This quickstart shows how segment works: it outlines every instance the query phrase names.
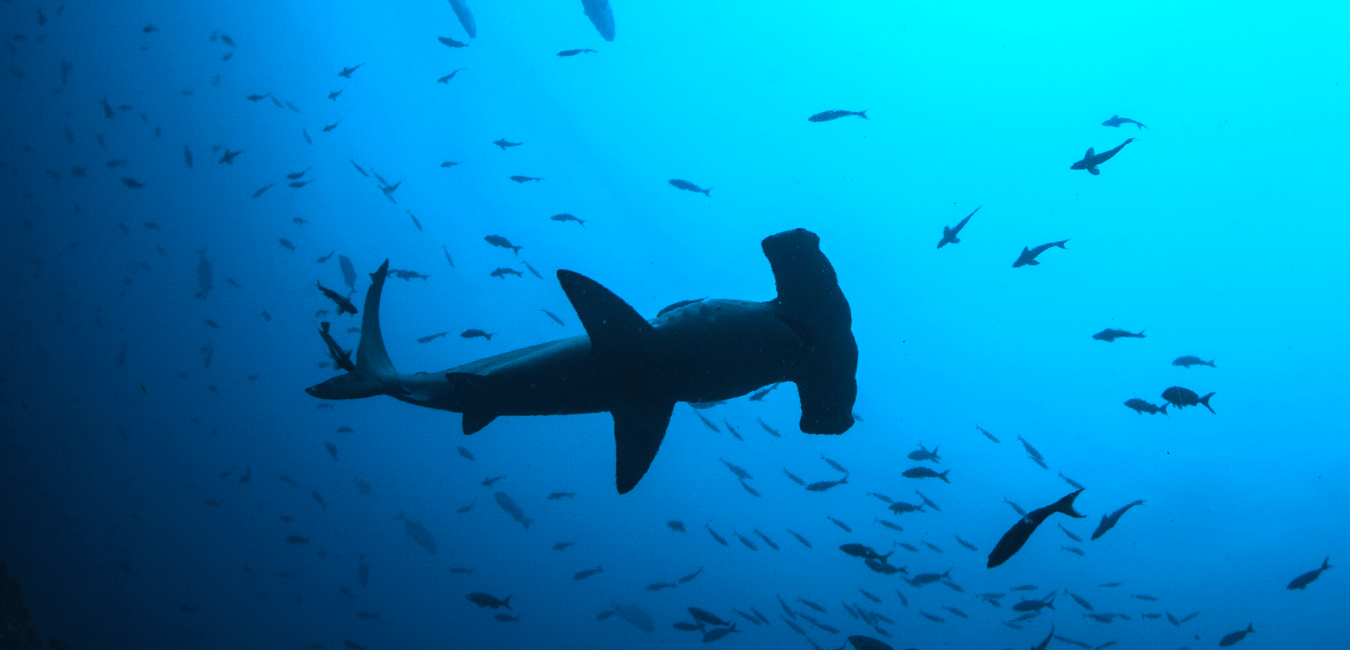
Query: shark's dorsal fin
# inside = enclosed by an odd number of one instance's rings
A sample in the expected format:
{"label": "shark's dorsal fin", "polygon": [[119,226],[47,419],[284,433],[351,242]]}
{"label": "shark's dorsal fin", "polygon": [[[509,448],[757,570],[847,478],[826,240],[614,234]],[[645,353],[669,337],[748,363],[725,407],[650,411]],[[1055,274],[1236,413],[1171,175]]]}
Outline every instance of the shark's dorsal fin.
{"label": "shark's dorsal fin", "polygon": [[590,278],[568,270],[558,270],[557,275],[562,288],[571,302],[589,337],[593,355],[615,355],[640,344],[641,338],[654,328],[629,305],[612,292]]}
{"label": "shark's dorsal fin", "polygon": [[616,486],[619,494],[624,494],[633,489],[648,470],[663,440],[674,407],[673,403],[658,404],[635,400],[616,408],[611,412],[614,422],[614,434],[616,446]]}
{"label": "shark's dorsal fin", "polygon": [[1084,158],[1085,160],[1090,159],[1094,156],[1094,147],[1089,147],[1086,152]]}

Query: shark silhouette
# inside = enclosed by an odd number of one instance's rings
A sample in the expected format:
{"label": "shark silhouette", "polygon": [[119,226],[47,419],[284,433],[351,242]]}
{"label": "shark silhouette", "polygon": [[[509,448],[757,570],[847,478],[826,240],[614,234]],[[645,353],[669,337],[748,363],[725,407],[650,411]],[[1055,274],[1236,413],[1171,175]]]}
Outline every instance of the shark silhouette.
{"label": "shark silhouette", "polygon": [[676,402],[712,402],[741,396],[776,382],[795,382],[801,402],[800,430],[814,434],[840,434],[852,427],[856,386],[857,347],[851,331],[851,311],[830,263],[820,250],[818,236],[801,228],[767,237],[761,244],[776,279],[778,297],[768,302],[706,299],[675,304],[647,320],[615,294],[582,274],[559,269],[558,279],[587,334],[518,349],[439,372],[399,374],[384,349],[379,320],[379,302],[388,270],[387,260],[374,275],[365,299],[361,337],[354,369],[305,390],[313,397],[336,400],[386,395],[419,406],[461,413],[463,433],[472,435],[500,416],[558,415],[607,412],[613,416],[616,448],[616,483],[619,494],[630,492],[647,472],[661,444]]}

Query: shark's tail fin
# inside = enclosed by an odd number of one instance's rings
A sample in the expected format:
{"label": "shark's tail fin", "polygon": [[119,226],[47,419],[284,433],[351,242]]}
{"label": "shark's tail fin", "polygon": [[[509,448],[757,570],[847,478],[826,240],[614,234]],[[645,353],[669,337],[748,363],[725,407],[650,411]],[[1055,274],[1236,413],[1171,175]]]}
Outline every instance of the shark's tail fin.
{"label": "shark's tail fin", "polygon": [[379,303],[389,264],[387,259],[376,272],[371,274],[372,282],[365,299],[360,342],[357,349],[357,358],[354,370],[306,389],[307,393],[317,398],[335,400],[356,399],[389,393],[396,385],[398,375],[388,356],[382,337],[379,319]]}
{"label": "shark's tail fin", "polygon": [[1168,405],[1165,401],[1159,408],[1159,410],[1162,414],[1167,415],[1167,407]]}
{"label": "shark's tail fin", "polygon": [[1058,501],[1050,506],[1053,512],[1059,512],[1075,518],[1082,518],[1086,516],[1074,510],[1074,502],[1076,497],[1084,490],[1080,488],[1062,498]]}
{"label": "shark's tail fin", "polygon": [[857,394],[856,372],[858,351],[851,329],[851,312],[848,302],[840,288],[832,265],[820,250],[818,236],[803,228],[772,235],[762,241],[762,248],[772,267],[778,292],[779,315],[802,340],[807,353],[793,379],[798,386],[802,411],[800,428],[804,433],[838,434],[847,431],[853,424],[852,408]]}

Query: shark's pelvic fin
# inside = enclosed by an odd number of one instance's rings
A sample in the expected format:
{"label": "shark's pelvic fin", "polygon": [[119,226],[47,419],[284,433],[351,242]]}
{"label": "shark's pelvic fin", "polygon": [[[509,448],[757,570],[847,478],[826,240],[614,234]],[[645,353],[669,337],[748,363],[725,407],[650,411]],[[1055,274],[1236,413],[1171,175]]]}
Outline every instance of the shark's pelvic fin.
{"label": "shark's pelvic fin", "polygon": [[601,356],[622,354],[642,344],[643,337],[655,329],[638,312],[612,292],[590,278],[568,270],[558,270],[557,275],[562,288],[571,302],[589,337],[593,355]]}
{"label": "shark's pelvic fin", "polygon": [[799,427],[804,433],[841,434],[853,425],[852,409],[857,395],[856,372],[858,351],[851,329],[851,312],[831,264],[819,248],[819,237],[803,228],[772,235],[762,241],[762,248],[772,267],[778,291],[779,315],[802,340],[808,351],[793,380],[798,386],[802,411]]}

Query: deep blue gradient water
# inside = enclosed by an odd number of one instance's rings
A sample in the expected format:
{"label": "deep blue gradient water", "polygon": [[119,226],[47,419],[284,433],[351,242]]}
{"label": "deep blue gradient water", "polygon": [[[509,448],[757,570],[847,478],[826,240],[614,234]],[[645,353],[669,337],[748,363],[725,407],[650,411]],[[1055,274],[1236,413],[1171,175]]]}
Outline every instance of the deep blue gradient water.
{"label": "deep blue gradient water", "polygon": [[[1350,637],[1346,576],[1350,454],[1346,433],[1347,47],[1344,8],[1328,3],[1177,3],[612,2],[616,38],[605,41],[574,0],[469,0],[478,33],[470,39],[446,2],[112,3],[5,0],[0,6],[0,183],[4,294],[0,397],[0,551],[43,632],[81,648],[692,648],[704,637],[672,628],[698,606],[738,625],[719,647],[838,649],[850,634],[877,637],[896,648],[1020,648],[1039,644],[1049,632],[1099,648],[1207,648],[1252,624],[1240,648],[1342,648]],[[698,410],[678,403],[653,468],[631,494],[616,494],[611,416],[504,417],[466,438],[457,416],[380,397],[325,403],[302,391],[335,375],[315,326],[327,320],[342,347],[356,347],[360,317],[337,316],[314,282],[348,294],[338,255],[354,263],[357,307],[381,261],[430,277],[387,281],[381,309],[385,342],[400,372],[438,371],[532,344],[586,334],[553,273],[568,268],[598,280],[648,319],[667,304],[704,297],[773,300],[776,286],[759,241],[793,227],[817,232],[853,311],[860,421],[841,436],[801,434],[795,386]],[[1037,509],[1074,490],[1060,475],[1082,483],[1081,520],[1054,514],[1005,565],[986,569],[986,555],[1019,517],[1004,499]],[[837,550],[844,543],[868,544],[914,574],[949,571],[951,585],[914,586]],[[1132,397],[1158,404],[1171,385],[1214,394],[1210,405],[1141,416],[1121,404]],[[1012,629],[1014,603],[1055,592],[1054,608]],[[894,516],[870,491],[918,504],[917,488],[942,509]],[[509,623],[467,600],[473,591],[511,598]],[[803,490],[784,470],[811,482],[843,478],[822,456],[848,468],[848,483],[820,493]],[[1093,176],[1070,163],[1136,138]],[[1068,239],[1033,266],[1011,268],[1021,248]],[[650,614],[654,632],[602,614],[617,604]],[[1087,540],[1102,515],[1144,499],[1099,540]],[[534,523],[525,528],[499,508],[493,493],[508,493]],[[407,534],[399,514],[424,526],[437,545],[434,555]],[[934,249],[943,231],[979,206],[956,244]],[[1334,568],[1300,591],[1285,586],[1329,557]],[[919,464],[949,472],[950,483],[901,476]],[[1094,621],[1064,589],[1125,620]],[[883,613],[885,637],[843,606]],[[777,597],[838,634],[797,618],[791,631]],[[909,461],[918,445],[940,445],[940,463]],[[1106,327],[1146,333],[1144,339],[1093,340]],[[868,112],[821,123],[805,118],[835,108]],[[1173,367],[1183,354],[1216,361],[1214,367]],[[722,458],[754,475],[744,490]],[[672,188],[670,178],[710,188],[709,195]],[[484,242],[492,234],[522,247],[517,254]],[[211,264],[211,287],[200,299],[202,258]],[[1019,435],[1042,453],[1048,470],[1029,459]],[[755,609],[771,622],[758,626],[733,612]],[[1102,126],[1116,113],[1149,126]],[[703,570],[672,590],[647,588]],[[977,596],[1005,593],[998,608]]]}

